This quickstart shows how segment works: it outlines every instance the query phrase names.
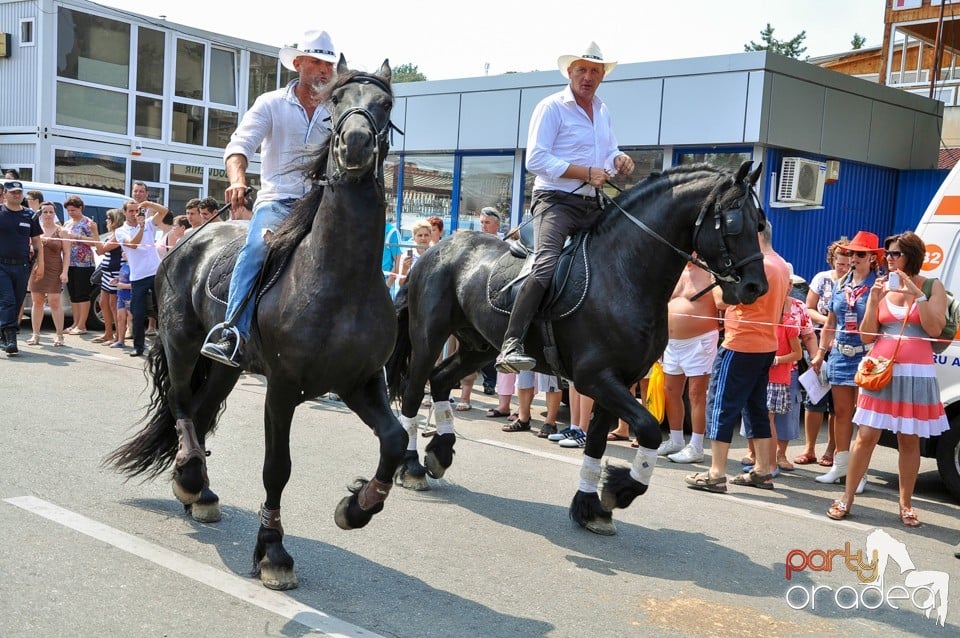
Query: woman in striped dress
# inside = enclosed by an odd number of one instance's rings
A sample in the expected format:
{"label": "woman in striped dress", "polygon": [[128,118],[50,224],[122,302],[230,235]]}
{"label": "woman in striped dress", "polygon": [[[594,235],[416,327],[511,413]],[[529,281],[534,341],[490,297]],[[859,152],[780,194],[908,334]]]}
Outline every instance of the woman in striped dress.
{"label": "woman in striped dress", "polygon": [[870,355],[893,358],[901,328],[905,336],[895,359],[893,380],[879,391],[861,389],[854,418],[859,427],[856,441],[851,451],[844,497],[832,504],[827,513],[828,517],[839,520],[847,516],[854,499],[854,489],[866,471],[873,451],[884,429],[897,434],[899,461],[899,516],[903,526],[918,527],[920,522],[912,506],[912,496],[920,465],[919,439],[938,435],[949,429],[940,395],[930,338],[938,337],[944,326],[947,301],[943,285],[935,279],[930,299],[921,290],[924,278],[919,275],[925,254],[925,244],[915,233],[907,232],[884,241],[888,271],[899,276],[900,285],[891,289],[886,277],[878,278],[870,291],[865,315],[860,327],[863,342],[875,341]]}
{"label": "woman in striped dress", "polygon": [[115,311],[117,303],[117,290],[115,284],[111,284],[119,274],[122,258],[122,249],[119,243],[115,240],[114,231],[126,222],[122,211],[118,209],[112,209],[106,212],[109,235],[96,246],[97,253],[105,256],[101,264],[101,277],[99,301],[103,318],[104,328],[104,334],[91,341],[108,347],[117,341],[122,341],[123,335],[117,334],[116,329]]}

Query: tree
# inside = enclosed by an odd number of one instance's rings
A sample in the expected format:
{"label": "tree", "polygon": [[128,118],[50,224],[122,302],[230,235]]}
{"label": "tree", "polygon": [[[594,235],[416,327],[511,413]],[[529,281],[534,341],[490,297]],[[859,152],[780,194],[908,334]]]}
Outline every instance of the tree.
{"label": "tree", "polygon": [[862,36],[858,33],[855,33],[852,38],[851,43],[851,50],[857,50],[862,48],[866,42],[866,38]]}
{"label": "tree", "polygon": [[403,63],[392,68],[392,83],[420,81],[428,80],[426,76],[419,72],[418,66],[411,63]]}
{"label": "tree", "polygon": [[745,51],[771,51],[792,58],[797,59],[808,49],[802,44],[806,37],[806,31],[802,31],[791,39],[787,40],[779,40],[773,36],[774,30],[770,23],[767,23],[765,29],[761,30],[761,43],[757,43],[753,41],[743,47]]}

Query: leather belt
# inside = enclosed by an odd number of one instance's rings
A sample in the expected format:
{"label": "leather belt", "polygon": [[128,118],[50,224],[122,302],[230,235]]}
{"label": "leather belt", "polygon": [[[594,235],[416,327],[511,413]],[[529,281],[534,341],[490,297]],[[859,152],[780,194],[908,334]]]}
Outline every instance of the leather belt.
{"label": "leather belt", "polygon": [[867,345],[853,346],[845,344],[838,344],[836,347],[838,351],[841,354],[848,357],[852,357],[859,354],[864,353],[869,351],[869,347]]}
{"label": "leather belt", "polygon": [[16,266],[27,265],[28,261],[23,260],[13,259],[0,258],[0,264],[7,265],[12,265]]}

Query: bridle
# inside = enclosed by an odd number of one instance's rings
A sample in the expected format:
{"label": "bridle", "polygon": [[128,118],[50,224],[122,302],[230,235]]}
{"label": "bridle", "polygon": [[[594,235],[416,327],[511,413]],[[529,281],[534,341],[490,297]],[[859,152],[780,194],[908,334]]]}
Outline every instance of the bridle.
{"label": "bridle", "polygon": [[702,207],[695,224],[693,244],[699,254],[704,254],[700,247],[700,232],[704,226],[704,222],[711,210],[715,229],[719,233],[721,243],[720,256],[721,270],[717,271],[704,261],[682,250],[630,213],[602,191],[598,191],[604,201],[612,204],[632,222],[645,232],[670,248],[689,262],[708,272],[714,277],[715,283],[708,288],[698,293],[692,300],[697,299],[720,282],[739,283],[740,279],[738,270],[747,264],[764,258],[759,251],[734,263],[726,238],[738,236],[743,231],[743,207],[748,197],[752,197],[760,217],[757,230],[762,229],[766,219],[753,185],[744,181],[745,190],[744,195],[728,208],[722,208],[718,197],[712,207],[709,202]]}
{"label": "bridle", "polygon": [[[332,157],[336,170],[332,176],[322,178],[316,182],[324,186],[332,186],[343,180],[345,175],[339,162],[338,155],[335,150],[340,143],[340,133],[347,119],[354,115],[359,115],[365,119],[374,133],[374,165],[377,171],[376,177],[378,182],[383,182],[383,159],[385,159],[385,149],[389,149],[390,142],[387,138],[394,130],[403,135],[403,131],[396,126],[389,118],[382,128],[369,110],[360,106],[353,106],[340,113],[331,130],[332,146],[329,151]],[[391,88],[386,82],[375,76],[365,75],[358,75],[351,78],[338,88],[342,88],[352,83],[371,84],[392,96]]]}

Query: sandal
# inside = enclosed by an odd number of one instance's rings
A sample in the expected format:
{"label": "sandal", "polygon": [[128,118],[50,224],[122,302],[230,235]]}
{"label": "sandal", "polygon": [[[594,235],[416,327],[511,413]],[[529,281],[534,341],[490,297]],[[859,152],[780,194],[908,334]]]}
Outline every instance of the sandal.
{"label": "sandal", "polygon": [[756,461],[754,457],[748,455],[741,458],[741,465],[746,466],[752,466],[756,464]]}
{"label": "sandal", "polygon": [[777,465],[780,470],[787,471],[791,471],[795,470],[794,465],[788,461],[785,455],[778,455],[777,460]]}
{"label": "sandal", "polygon": [[530,431],[530,419],[524,422],[518,419],[502,426],[502,431],[507,432],[511,432]]}
{"label": "sandal", "polygon": [[492,408],[487,411],[485,416],[488,418],[497,418],[508,417],[510,413],[505,413],[496,408]]}
{"label": "sandal", "polygon": [[634,439],[634,440],[630,445],[631,448],[639,448],[639,439]]}
{"label": "sandal", "polygon": [[62,334],[56,336],[54,341],[52,345],[56,347],[60,347],[64,346],[64,338]]}
{"label": "sandal", "polygon": [[818,464],[825,467],[832,467],[834,460],[832,455],[825,454],[820,457]]}
{"label": "sandal", "polygon": [[913,508],[901,508],[900,511],[899,517],[903,525],[907,527],[919,527],[921,524]]}
{"label": "sandal", "polygon": [[103,343],[107,341],[112,341],[112,337],[100,336],[99,337],[93,338],[90,343],[96,343],[98,344]]}
{"label": "sandal", "polygon": [[727,476],[715,477],[710,477],[708,472],[699,472],[685,477],[685,482],[689,488],[714,493],[727,493]]}
{"label": "sandal", "polygon": [[797,456],[793,459],[793,463],[799,465],[805,465],[812,464],[816,463],[818,459],[815,453],[804,453]]}
{"label": "sandal", "polygon": [[614,432],[610,432],[607,436],[607,441],[629,441],[630,437],[627,435],[622,435]]}
{"label": "sandal", "polygon": [[773,474],[759,474],[756,470],[752,470],[748,473],[737,476],[732,479],[730,483],[740,486],[745,486],[754,487],[759,489],[770,490],[774,490],[774,485],[772,481]]}
{"label": "sandal", "polygon": [[39,345],[40,341],[40,339],[39,334],[34,333],[26,342],[26,345],[35,346],[35,345]]}
{"label": "sandal", "polygon": [[462,412],[468,411],[472,409],[472,405],[468,402],[458,402],[455,406],[455,411]]}
{"label": "sandal", "polygon": [[556,424],[550,423],[544,423],[541,427],[537,435],[540,438],[546,438],[552,434],[556,434],[558,431]]}
{"label": "sandal", "polygon": [[83,335],[87,334],[87,330],[78,328],[75,327],[67,331],[67,334],[76,336],[77,335]]}
{"label": "sandal", "polygon": [[827,511],[827,516],[834,520],[842,520],[849,515],[849,509],[846,503],[838,500],[833,502]]}

